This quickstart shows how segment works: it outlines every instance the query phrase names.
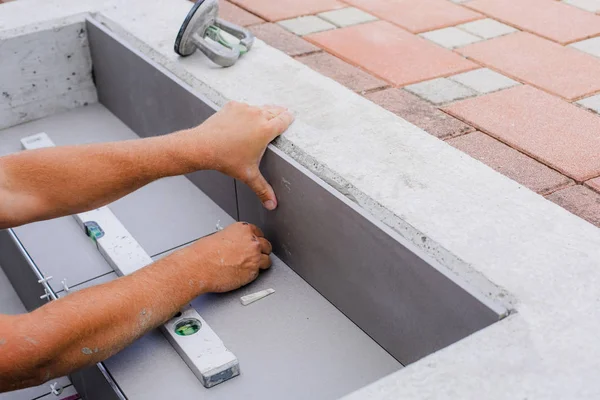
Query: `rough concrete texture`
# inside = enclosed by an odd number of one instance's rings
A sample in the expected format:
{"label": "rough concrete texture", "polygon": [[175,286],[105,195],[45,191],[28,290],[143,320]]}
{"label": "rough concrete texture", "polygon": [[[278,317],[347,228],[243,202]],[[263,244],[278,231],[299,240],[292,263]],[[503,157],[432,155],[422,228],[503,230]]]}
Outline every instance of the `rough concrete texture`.
{"label": "rough concrete texture", "polygon": [[305,16],[296,18],[277,22],[278,24],[294,34],[302,36],[313,33],[334,29],[336,28],[336,26],[318,17],[314,16]]}
{"label": "rough concrete texture", "polygon": [[173,36],[192,5],[184,0],[110,0],[100,3],[94,0],[33,0],[7,3],[0,14],[1,35],[19,35],[26,26],[85,11],[99,11],[97,18],[154,60],[161,63],[199,92],[221,105],[231,99],[261,104],[281,104],[294,110],[298,119],[276,145],[438,260],[468,286],[495,301],[501,301],[518,311],[508,318],[348,396],[352,399],[429,399],[434,398],[487,399],[596,399],[600,396],[599,359],[600,308],[596,305],[600,292],[600,230],[527,189],[329,79],[259,41],[250,53],[229,69],[216,68],[198,53],[182,60],[172,52]]}
{"label": "rough concrete texture", "polygon": [[477,94],[475,91],[455,81],[445,78],[439,78],[431,80],[407,86],[404,89],[420,97],[438,105],[473,96]]}
{"label": "rough concrete texture", "polygon": [[419,35],[445,48],[452,49],[474,43],[483,40],[482,38],[455,27],[450,27],[441,29],[423,33]]}
{"label": "rough concrete texture", "polygon": [[97,97],[91,74],[91,59],[84,24],[80,22],[52,29],[48,27],[22,36],[2,41],[2,53],[18,59],[19,63],[0,63],[0,129],[29,121],[96,101]]}
{"label": "rough concrete texture", "polygon": [[484,39],[489,39],[515,32],[518,31],[512,27],[492,19],[487,18],[459,25],[457,27],[463,30],[472,34],[480,37]]}
{"label": "rough concrete texture", "polygon": [[501,74],[486,68],[483,68],[455,75],[449,77],[449,79],[457,82],[478,92],[483,94],[492,92],[518,85],[519,83]]}

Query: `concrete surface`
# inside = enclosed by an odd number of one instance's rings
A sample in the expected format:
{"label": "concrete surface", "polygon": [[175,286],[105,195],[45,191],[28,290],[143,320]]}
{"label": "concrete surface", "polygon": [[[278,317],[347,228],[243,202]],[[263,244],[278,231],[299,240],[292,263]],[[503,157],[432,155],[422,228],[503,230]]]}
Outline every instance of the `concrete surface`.
{"label": "concrete surface", "polygon": [[286,105],[297,113],[297,121],[276,145],[442,263],[451,272],[482,294],[515,309],[512,316],[369,386],[348,397],[354,399],[428,399],[432,398],[485,399],[597,399],[600,395],[600,382],[597,378],[600,322],[600,308],[596,305],[600,296],[600,230],[462,153],[261,42],[233,68],[221,69],[211,65],[200,53],[181,60],[172,51],[173,37],[191,5],[185,0],[158,0],[150,3],[139,0],[109,0],[101,4],[91,0],[24,0],[1,5],[0,30],[2,37],[19,35],[31,27],[56,24],[52,20],[87,11],[99,11],[97,18],[215,102],[222,105],[227,99]]}

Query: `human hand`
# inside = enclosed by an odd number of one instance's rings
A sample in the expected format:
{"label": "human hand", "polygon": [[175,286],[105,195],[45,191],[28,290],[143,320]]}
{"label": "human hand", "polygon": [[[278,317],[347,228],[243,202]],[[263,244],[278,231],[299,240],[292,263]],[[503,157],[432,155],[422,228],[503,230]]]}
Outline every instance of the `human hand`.
{"label": "human hand", "polygon": [[247,184],[259,197],[265,208],[272,210],[277,207],[277,200],[272,188],[262,175],[259,169],[259,165],[268,144],[287,129],[294,119],[293,115],[285,108],[276,106],[268,106],[258,107],[236,102],[230,102],[199,126],[188,131],[193,135],[201,136],[207,149],[211,168],[222,172]]}
{"label": "human hand", "polygon": [[269,241],[265,239],[261,229],[251,224],[238,222],[212,235],[200,239],[185,250],[191,251],[197,257],[202,268],[199,270],[205,291],[221,293],[237,289],[255,280],[258,276],[260,270],[268,269],[271,265],[271,261],[269,255],[272,251],[272,247]]}

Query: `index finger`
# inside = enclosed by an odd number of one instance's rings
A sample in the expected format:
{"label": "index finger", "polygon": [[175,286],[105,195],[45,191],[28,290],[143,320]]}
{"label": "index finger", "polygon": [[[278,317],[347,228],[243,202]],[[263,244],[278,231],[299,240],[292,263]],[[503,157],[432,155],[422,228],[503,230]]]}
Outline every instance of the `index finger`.
{"label": "index finger", "polygon": [[288,110],[284,108],[280,107],[267,108],[267,111],[273,116],[268,123],[271,127],[270,134],[271,134],[270,141],[274,139],[278,136],[282,134],[291,124],[295,118],[293,114]]}

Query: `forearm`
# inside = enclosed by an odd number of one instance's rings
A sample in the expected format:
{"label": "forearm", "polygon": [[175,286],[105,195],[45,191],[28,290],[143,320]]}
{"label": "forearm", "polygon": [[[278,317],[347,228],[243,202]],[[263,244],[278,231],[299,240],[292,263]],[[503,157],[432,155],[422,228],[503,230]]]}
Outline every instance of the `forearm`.
{"label": "forearm", "polygon": [[14,321],[0,326],[0,338],[5,339],[1,350],[4,354],[0,359],[0,372],[3,361],[7,363],[4,367],[14,372],[11,376],[0,375],[0,392],[43,382],[106,359],[149,331],[164,323],[186,304],[207,290],[204,284],[209,277],[202,276],[203,267],[189,261],[195,259],[185,252],[193,249],[184,250],[157,262],[130,275],[106,284],[76,292],[44,306],[29,314],[13,317]]}
{"label": "forearm", "polygon": [[26,151],[0,158],[0,191],[4,200],[0,207],[0,228],[15,226],[34,221],[72,214],[99,207],[117,199],[153,181],[164,177],[178,175],[201,169],[210,168],[206,146],[198,145],[198,140],[193,141],[194,147],[192,152],[189,130],[172,134],[146,139],[78,146],[69,146]]}

